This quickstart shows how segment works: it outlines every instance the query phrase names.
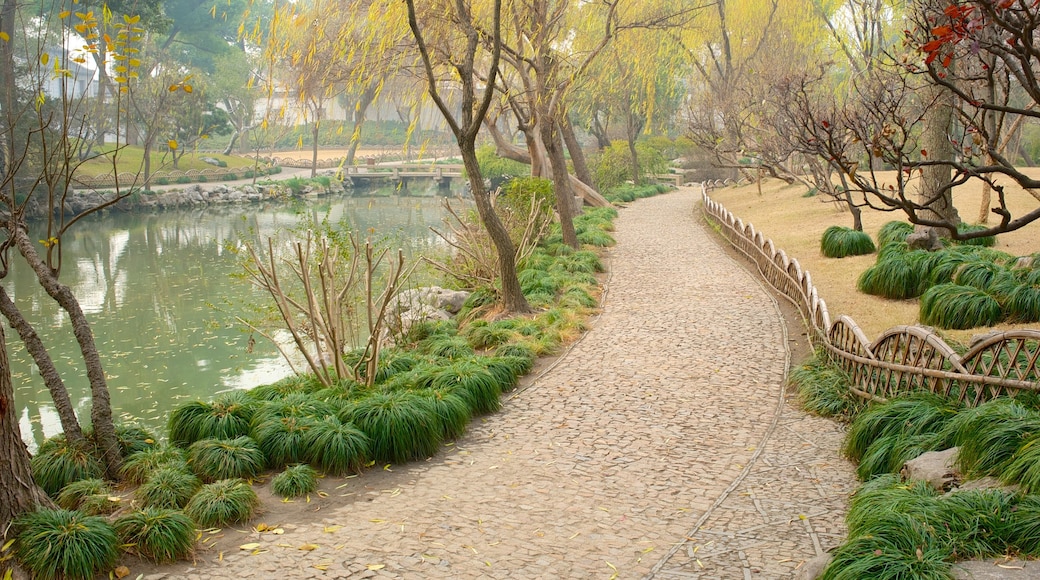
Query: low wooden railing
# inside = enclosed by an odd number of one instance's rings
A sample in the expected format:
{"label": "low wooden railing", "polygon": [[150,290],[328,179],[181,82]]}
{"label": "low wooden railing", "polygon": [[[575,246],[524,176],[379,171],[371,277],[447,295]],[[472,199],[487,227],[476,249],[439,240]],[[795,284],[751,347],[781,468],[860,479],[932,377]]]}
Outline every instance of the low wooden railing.
{"label": "low wooden railing", "polygon": [[872,342],[849,316],[842,315],[832,323],[825,301],[820,297],[809,273],[750,224],[745,224],[719,203],[710,198],[707,185],[702,185],[702,211],[718,225],[723,236],[752,262],[766,281],[787,298],[800,310],[813,343],[827,350],[833,360],[848,372],[853,381],[852,390],[862,398],[883,401],[893,397],[924,390],[956,399],[972,407],[999,396],[1013,395],[1021,391],[1040,391],[1040,330],[1020,330],[990,334],[978,341],[961,355],[929,328],[920,326],[899,326],[888,329]]}

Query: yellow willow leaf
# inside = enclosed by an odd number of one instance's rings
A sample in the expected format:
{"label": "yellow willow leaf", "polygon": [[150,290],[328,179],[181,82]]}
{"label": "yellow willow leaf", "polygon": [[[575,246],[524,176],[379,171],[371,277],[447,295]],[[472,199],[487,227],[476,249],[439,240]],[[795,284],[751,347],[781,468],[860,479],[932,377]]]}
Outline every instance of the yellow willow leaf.
{"label": "yellow willow leaf", "polygon": [[175,84],[171,85],[168,87],[169,92],[173,92],[177,91],[180,87],[179,85]]}
{"label": "yellow willow leaf", "polygon": [[307,543],[309,544],[304,544],[298,547],[299,550],[308,551],[312,551],[318,549],[319,549],[319,545],[311,544]]}
{"label": "yellow willow leaf", "polygon": [[141,20],[141,15],[130,16],[124,15],[123,19],[126,24],[131,25],[135,24]]}
{"label": "yellow willow leaf", "polygon": [[70,16],[71,15],[71,11],[67,10],[63,11],[58,14],[59,19],[64,19]]}
{"label": "yellow willow leaf", "polygon": [[141,63],[140,59],[133,58],[129,59],[129,65],[132,67],[138,67],[142,64]]}
{"label": "yellow willow leaf", "polygon": [[369,564],[371,565],[367,565],[367,569],[371,571],[375,571],[383,569],[386,566],[383,564]]}
{"label": "yellow willow leaf", "polygon": [[14,544],[15,540],[11,539],[6,542],[1,548],[0,546],[0,552],[5,552],[10,549],[10,547]]}
{"label": "yellow willow leaf", "polygon": [[169,149],[174,150],[176,150],[178,146],[177,141],[172,139],[168,141],[168,145]]}
{"label": "yellow willow leaf", "polygon": [[50,57],[48,53],[42,53],[40,57],[40,61],[42,65],[46,66],[49,62],[50,61]]}
{"label": "yellow willow leaf", "polygon": [[189,85],[185,84],[187,85],[183,85],[182,90],[187,93],[191,94],[193,91],[193,85]]}
{"label": "yellow willow leaf", "polygon": [[255,550],[260,547],[260,543],[248,543],[239,546],[239,549],[248,551]]}
{"label": "yellow willow leaf", "polygon": [[343,527],[344,526],[338,525],[333,525],[331,526],[325,526],[323,530],[326,533],[333,533],[337,531]]}
{"label": "yellow willow leaf", "polygon": [[128,82],[127,78],[123,76],[118,76],[114,78],[114,79],[117,83],[124,84]]}
{"label": "yellow willow leaf", "polygon": [[[0,32],[0,40],[6,42],[10,41],[10,36],[5,32]],[[10,572],[10,570],[7,571]]]}
{"label": "yellow willow leaf", "polygon": [[216,17],[216,5],[213,5],[210,11],[211,17],[214,18]]}
{"label": "yellow willow leaf", "polygon": [[112,70],[117,73],[124,73],[128,70],[126,66],[122,65],[118,65]]}
{"label": "yellow willow leaf", "polygon": [[9,568],[5,571],[3,578],[3,580],[13,580],[13,570]]}

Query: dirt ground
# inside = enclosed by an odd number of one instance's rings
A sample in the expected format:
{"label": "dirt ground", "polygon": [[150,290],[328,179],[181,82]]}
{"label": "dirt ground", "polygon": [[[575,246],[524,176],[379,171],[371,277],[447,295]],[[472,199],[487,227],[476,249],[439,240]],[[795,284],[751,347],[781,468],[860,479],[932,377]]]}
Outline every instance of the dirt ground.
{"label": "dirt ground", "polygon": [[[876,255],[832,259],[823,257],[819,248],[820,239],[825,229],[833,225],[852,226],[852,217],[848,211],[822,196],[804,197],[807,189],[802,185],[788,185],[779,180],[766,179],[763,184],[761,197],[755,184],[719,188],[709,193],[711,197],[722,204],[745,223],[749,223],[808,270],[827,305],[832,320],[843,314],[850,315],[872,340],[891,326],[916,323],[918,319],[918,300],[889,300],[860,293],[856,289],[856,280],[861,273],[875,262]],[[1020,230],[1000,235],[994,248],[1021,257],[1040,250],[1040,239],[1037,235],[1038,225],[1029,225]],[[963,221],[975,224],[981,203],[981,186],[955,189],[954,200]],[[884,212],[863,208],[864,230],[875,239],[881,226],[889,221],[906,219],[901,212]],[[1040,203],[1021,188],[1010,186],[1006,189],[1010,208],[1019,215],[1037,207]],[[973,335],[989,332],[992,328],[978,328],[965,331],[949,331],[945,334],[957,341],[968,342]],[[1040,178],[1040,167],[1025,171],[1031,176]],[[999,329],[1021,328],[1034,325],[1000,325]]]}

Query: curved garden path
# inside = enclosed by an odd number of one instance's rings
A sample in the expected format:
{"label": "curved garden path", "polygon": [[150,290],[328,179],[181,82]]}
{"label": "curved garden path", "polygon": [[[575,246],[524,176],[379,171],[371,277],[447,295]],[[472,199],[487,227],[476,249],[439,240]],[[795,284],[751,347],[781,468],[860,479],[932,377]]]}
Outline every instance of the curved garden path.
{"label": "curved garden path", "polygon": [[[841,541],[846,497],[854,485],[851,469],[837,454],[841,432],[832,422],[803,414],[787,397],[781,386],[789,359],[785,326],[774,300],[745,268],[721,250],[696,215],[697,191],[684,188],[678,192],[636,202],[620,213],[604,311],[586,336],[552,368],[511,395],[502,412],[473,422],[466,437],[425,463],[377,469],[329,489],[313,524],[281,523],[283,535],[241,530],[233,548],[200,552],[196,566],[175,565],[146,578],[535,578],[791,578],[805,561]],[[258,543],[255,550],[237,550],[238,542]]]}

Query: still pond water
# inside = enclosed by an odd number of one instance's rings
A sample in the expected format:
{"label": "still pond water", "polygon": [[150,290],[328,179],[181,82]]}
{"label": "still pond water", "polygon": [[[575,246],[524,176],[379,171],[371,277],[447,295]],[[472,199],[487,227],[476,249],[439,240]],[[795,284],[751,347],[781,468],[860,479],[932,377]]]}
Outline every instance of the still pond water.
{"label": "still pond water", "polygon": [[[442,224],[444,213],[439,198],[395,197],[340,197],[306,205],[260,204],[137,215],[110,213],[76,224],[65,240],[62,281],[71,287],[92,324],[105,369],[117,422],[134,422],[161,433],[170,409],[180,403],[230,390],[251,388],[284,377],[291,371],[272,345],[259,335],[250,353],[250,334],[234,317],[247,314],[247,305],[261,303],[265,296],[235,275],[241,272],[236,256],[226,248],[260,235],[271,234],[310,219],[346,220],[357,231],[377,239],[390,239],[412,256],[445,251],[443,244],[428,228]],[[90,421],[89,387],[67,317],[39,288],[27,268],[19,268],[4,282],[19,306],[40,333],[64,379],[81,422]],[[49,395],[17,335],[8,327],[6,331],[22,434],[33,451],[42,440],[62,431]]]}

